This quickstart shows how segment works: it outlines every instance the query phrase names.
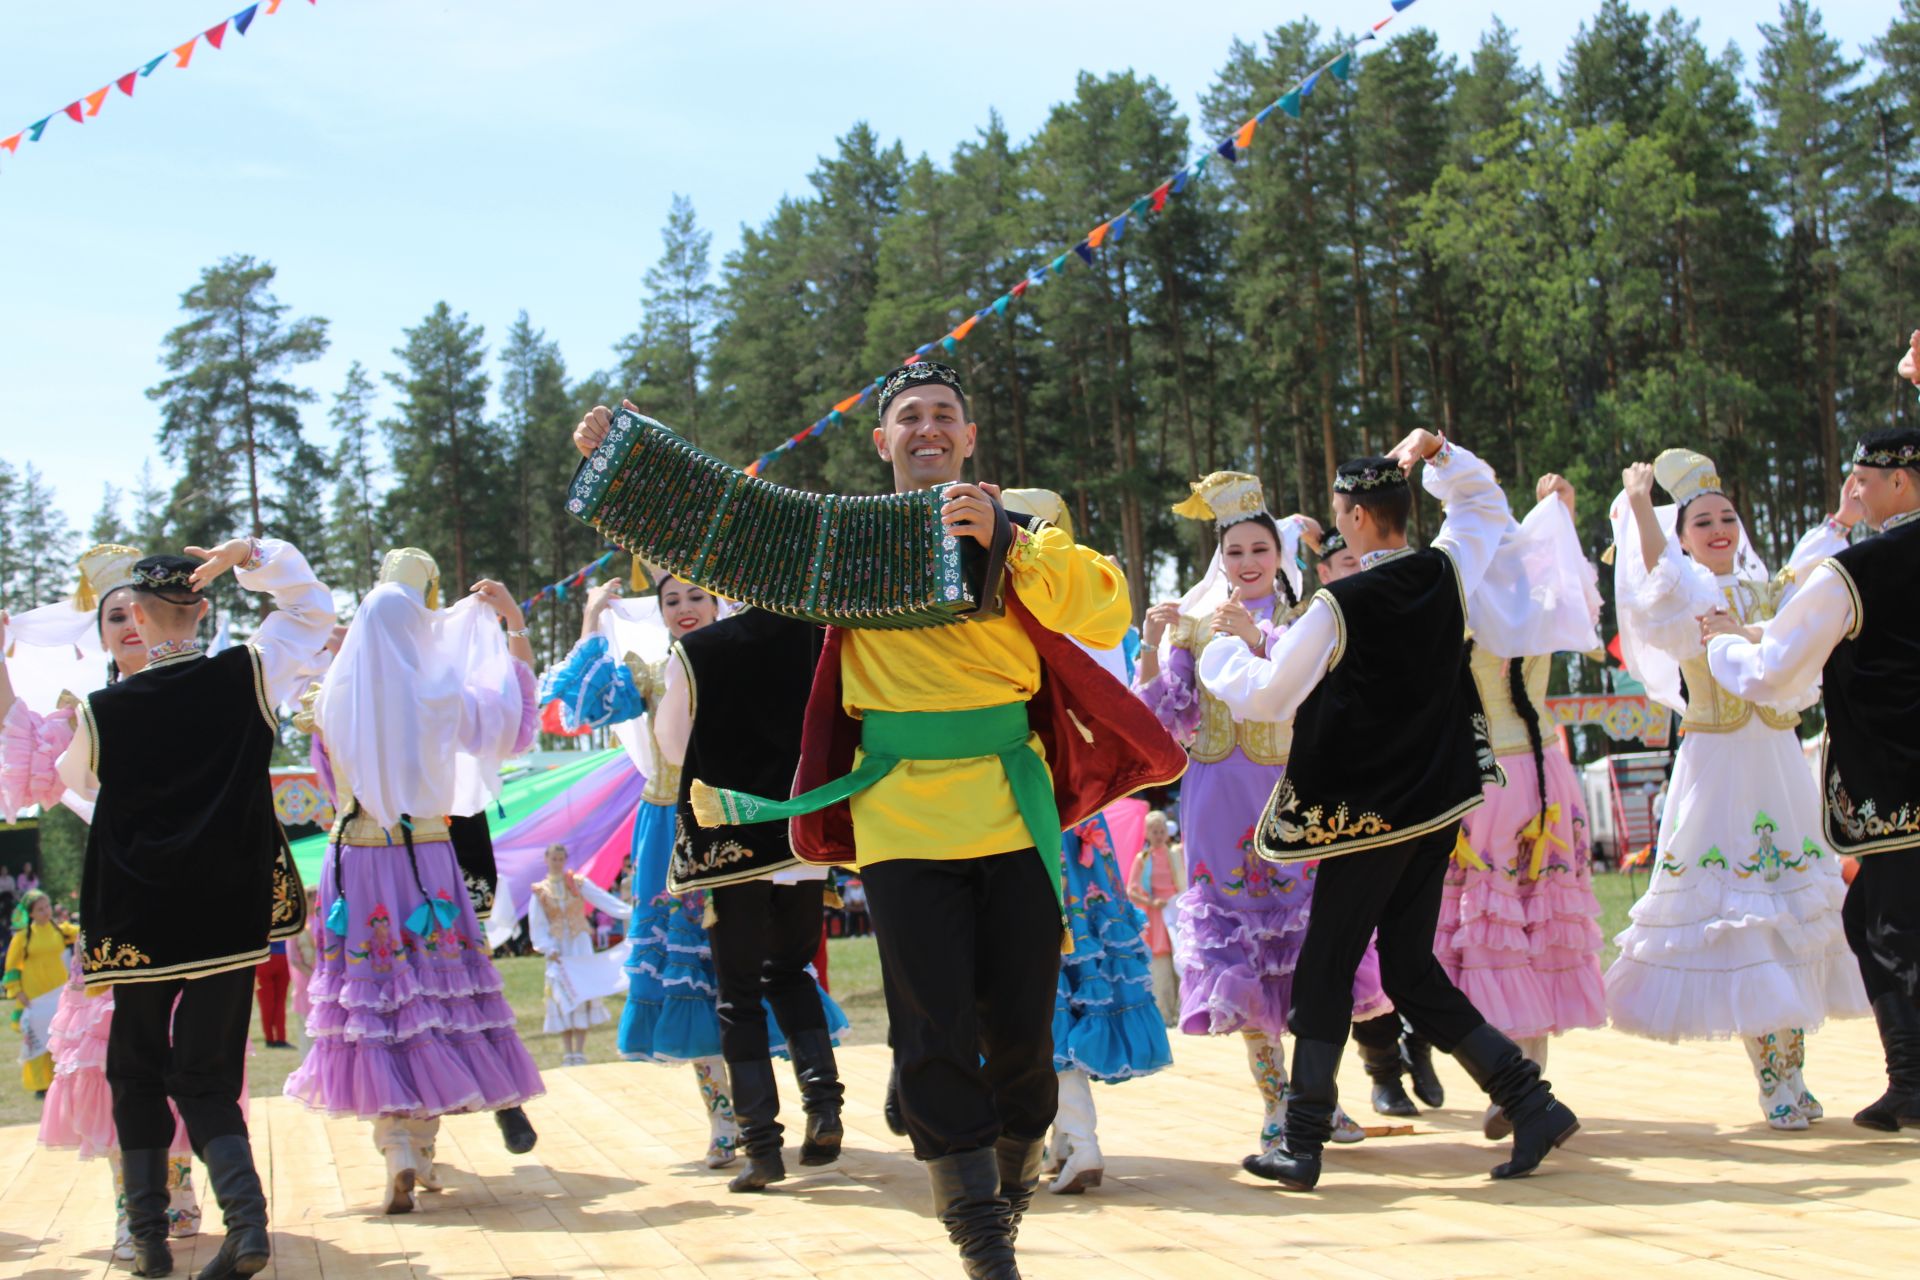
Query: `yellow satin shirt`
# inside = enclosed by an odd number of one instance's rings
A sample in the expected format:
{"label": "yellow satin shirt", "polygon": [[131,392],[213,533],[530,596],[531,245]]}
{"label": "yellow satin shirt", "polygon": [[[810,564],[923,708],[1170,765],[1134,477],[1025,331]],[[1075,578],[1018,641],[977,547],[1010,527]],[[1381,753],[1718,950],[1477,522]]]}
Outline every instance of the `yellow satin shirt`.
{"label": "yellow satin shirt", "polygon": [[[1040,685],[1039,655],[1019,620],[1007,616],[910,631],[851,629],[846,632],[841,661],[843,706],[857,720],[868,709],[896,712],[969,710],[1031,700]],[[851,801],[858,865],[899,858],[967,859],[1022,849],[1033,845],[997,757],[951,761],[906,761]],[[1119,645],[1131,620],[1131,605],[1125,578],[1103,557],[1050,525],[1018,546],[1008,559],[1009,585],[1039,624],[1102,650]],[[1040,753],[1037,734],[1029,745]]]}

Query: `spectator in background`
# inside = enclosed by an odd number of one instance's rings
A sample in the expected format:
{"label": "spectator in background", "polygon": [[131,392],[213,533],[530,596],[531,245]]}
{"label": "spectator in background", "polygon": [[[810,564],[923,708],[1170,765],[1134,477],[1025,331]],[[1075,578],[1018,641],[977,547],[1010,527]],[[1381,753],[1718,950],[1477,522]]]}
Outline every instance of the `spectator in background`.
{"label": "spectator in background", "polygon": [[1151,957],[1151,973],[1156,1002],[1166,1026],[1171,1027],[1178,1021],[1180,991],[1173,963],[1173,946],[1166,913],[1174,898],[1186,888],[1181,853],[1171,840],[1171,825],[1165,813],[1156,809],[1148,814],[1145,823],[1146,844],[1132,866],[1127,885],[1128,897],[1147,914],[1147,924],[1143,936]]}

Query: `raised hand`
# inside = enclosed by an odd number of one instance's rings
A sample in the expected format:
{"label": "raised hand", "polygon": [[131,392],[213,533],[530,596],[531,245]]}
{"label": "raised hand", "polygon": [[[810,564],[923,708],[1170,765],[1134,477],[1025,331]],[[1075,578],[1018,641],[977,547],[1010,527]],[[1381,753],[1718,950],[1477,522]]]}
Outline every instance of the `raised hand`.
{"label": "raised hand", "polygon": [[1319,555],[1324,532],[1323,526],[1316,518],[1302,513],[1295,513],[1287,518],[1300,523],[1302,530],[1303,540],[1311,551]]}
{"label": "raised hand", "polygon": [[589,456],[606,438],[611,428],[612,412],[606,406],[596,405],[584,416],[573,432],[573,444],[583,457]]}
{"label": "raised hand", "polygon": [[1909,347],[1903,355],[1898,367],[1899,376],[1916,385],[1920,385],[1920,330],[1916,330],[1910,335]]}
{"label": "raised hand", "polygon": [[1403,473],[1410,473],[1418,462],[1432,457],[1442,446],[1443,442],[1437,434],[1423,429],[1415,429],[1385,455],[1396,461]]}
{"label": "raised hand", "polygon": [[1169,627],[1177,625],[1180,619],[1180,604],[1176,601],[1167,601],[1154,605],[1146,612],[1142,628],[1142,644],[1148,648],[1157,648]]}
{"label": "raised hand", "polygon": [[1551,494],[1557,495],[1566,506],[1571,515],[1575,510],[1575,492],[1571,483],[1558,473],[1547,473],[1540,477],[1536,485],[1536,501],[1543,500]]}
{"label": "raised hand", "polygon": [[496,580],[482,579],[474,584],[470,589],[472,596],[479,598],[492,609],[509,630],[521,630],[524,626],[524,617],[518,603],[504,584]]}
{"label": "raised hand", "polygon": [[1644,501],[1650,503],[1654,481],[1653,469],[1650,464],[1643,462],[1635,462],[1622,471],[1623,487],[1629,499],[1637,504]]}
{"label": "raised hand", "polygon": [[1234,635],[1241,639],[1257,654],[1263,650],[1264,638],[1253,616],[1241,601],[1242,586],[1235,586],[1227,601],[1217,608],[1212,619],[1212,631],[1217,634]]}
{"label": "raised hand", "polygon": [[963,482],[953,484],[945,490],[941,514],[946,533],[957,538],[972,537],[982,547],[991,548],[996,524],[994,496],[999,492],[998,486],[985,486]]}
{"label": "raised hand", "polygon": [[183,548],[183,554],[200,558],[205,562],[195,569],[191,577],[193,589],[202,592],[224,573],[245,563],[253,555],[253,544],[249,538],[234,538],[211,549],[192,546]]}

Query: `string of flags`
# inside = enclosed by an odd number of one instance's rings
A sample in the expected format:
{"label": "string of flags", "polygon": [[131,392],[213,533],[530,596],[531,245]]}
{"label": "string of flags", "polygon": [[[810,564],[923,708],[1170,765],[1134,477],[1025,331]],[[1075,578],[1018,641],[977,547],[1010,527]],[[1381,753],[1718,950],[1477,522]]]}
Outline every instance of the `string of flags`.
{"label": "string of flags", "polygon": [[[987,305],[970,315],[944,336],[921,345],[901,360],[907,364],[919,362],[937,351],[952,353],[987,316],[1004,316],[1014,301],[1068,270],[1076,258],[1091,266],[1099,249],[1120,243],[1128,232],[1145,227],[1149,218],[1160,213],[1171,198],[1182,195],[1190,184],[1204,177],[1216,157],[1230,164],[1252,145],[1257,131],[1277,110],[1294,119],[1301,119],[1304,102],[1327,75],[1341,83],[1350,81],[1361,44],[1379,39],[1379,32],[1417,0],[1389,0],[1393,12],[1376,22],[1354,42],[1335,57],[1310,72],[1285,93],[1236,127],[1231,133],[1200,150],[1187,163],[1123,210],[1088,231],[1075,245],[1033,269]],[[746,467],[747,474],[758,475],[780,457],[844,421],[846,415],[862,406],[884,383],[883,375],[840,400],[823,416],[764,453]]]}
{"label": "string of flags", "polygon": [[562,601],[567,600],[569,592],[591,584],[591,580],[618,554],[617,549],[610,549],[592,562],[557,582],[545,586],[528,599],[519,603],[523,613],[530,612],[539,602],[550,598]]}
{"label": "string of flags", "polygon": [[[249,5],[213,26],[203,30],[93,91],[0,140],[0,149],[16,159],[22,142],[39,143],[52,122],[63,115],[77,125],[100,114],[112,91],[116,86],[122,95],[131,98],[139,81],[150,76],[171,58],[172,69],[187,69],[202,41],[216,50],[222,49],[229,31],[244,37],[258,17],[277,13],[285,0],[264,0]],[[307,0],[310,5],[318,0]]]}

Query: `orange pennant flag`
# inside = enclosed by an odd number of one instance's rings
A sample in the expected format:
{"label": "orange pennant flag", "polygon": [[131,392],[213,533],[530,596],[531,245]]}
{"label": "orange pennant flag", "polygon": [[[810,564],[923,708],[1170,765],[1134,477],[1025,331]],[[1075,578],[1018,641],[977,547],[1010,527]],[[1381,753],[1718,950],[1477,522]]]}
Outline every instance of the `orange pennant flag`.
{"label": "orange pennant flag", "polygon": [[1236,135],[1235,140],[1236,148],[1243,150],[1250,147],[1257,123],[1257,118],[1250,118],[1245,122]]}
{"label": "orange pennant flag", "polygon": [[839,402],[834,406],[834,410],[844,414],[857,406],[862,397],[862,393],[856,393]]}
{"label": "orange pennant flag", "polygon": [[189,64],[198,38],[197,36],[184,44],[175,48],[172,52],[177,56],[176,68],[186,68]]}
{"label": "orange pennant flag", "polygon": [[105,86],[86,96],[84,100],[87,104],[86,115],[90,117],[98,115],[111,86]]}
{"label": "orange pennant flag", "polygon": [[1087,237],[1087,243],[1090,248],[1099,248],[1106,237],[1111,225],[1111,222],[1102,224],[1090,232]]}
{"label": "orange pennant flag", "polygon": [[959,326],[953,330],[951,336],[957,340],[963,340],[977,323],[979,318],[977,314],[970,317]]}
{"label": "orange pennant flag", "polygon": [[16,154],[18,146],[23,136],[23,131],[0,141],[0,148],[4,148],[9,154]]}
{"label": "orange pennant flag", "polygon": [[276,13],[281,4],[281,0],[267,0],[266,14],[269,15]]}

